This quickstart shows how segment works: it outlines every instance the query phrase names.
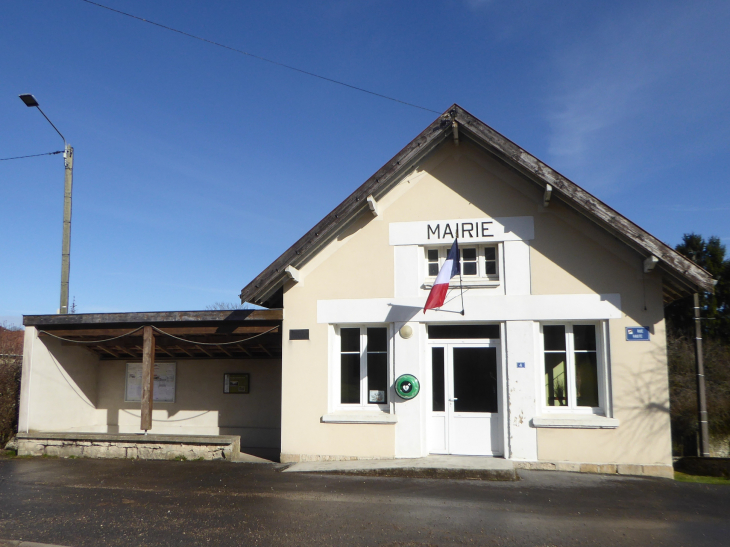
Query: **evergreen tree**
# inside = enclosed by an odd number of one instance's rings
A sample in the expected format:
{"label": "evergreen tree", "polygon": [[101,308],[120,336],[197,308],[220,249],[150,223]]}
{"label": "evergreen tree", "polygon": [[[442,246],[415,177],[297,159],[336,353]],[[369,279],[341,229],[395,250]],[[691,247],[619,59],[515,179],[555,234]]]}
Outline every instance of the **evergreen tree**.
{"label": "evergreen tree", "polygon": [[[692,233],[683,235],[683,240],[675,249],[709,272],[717,282],[714,293],[700,293],[700,302],[703,331],[703,336],[730,342],[730,260],[726,259],[726,248],[718,237],[712,236],[706,241],[702,236]],[[670,333],[676,336],[689,335],[693,332],[694,313],[693,308],[693,296],[675,301],[665,308],[665,314]]]}

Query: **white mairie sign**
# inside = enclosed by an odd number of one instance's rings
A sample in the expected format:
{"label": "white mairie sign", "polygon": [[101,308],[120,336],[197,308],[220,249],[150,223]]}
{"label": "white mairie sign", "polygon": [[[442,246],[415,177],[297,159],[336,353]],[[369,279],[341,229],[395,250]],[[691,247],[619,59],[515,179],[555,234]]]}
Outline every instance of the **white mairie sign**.
{"label": "white mairie sign", "polygon": [[[176,363],[162,363],[154,363],[153,402],[170,403],[175,402]],[[142,389],[142,363],[127,363],[125,401],[128,402],[137,402],[141,401]]]}
{"label": "white mairie sign", "polygon": [[530,216],[510,217],[467,219],[437,220],[410,222],[391,223],[389,227],[389,245],[427,245],[450,244],[457,237],[461,243],[483,243],[509,241],[518,241],[534,239],[534,219]]}

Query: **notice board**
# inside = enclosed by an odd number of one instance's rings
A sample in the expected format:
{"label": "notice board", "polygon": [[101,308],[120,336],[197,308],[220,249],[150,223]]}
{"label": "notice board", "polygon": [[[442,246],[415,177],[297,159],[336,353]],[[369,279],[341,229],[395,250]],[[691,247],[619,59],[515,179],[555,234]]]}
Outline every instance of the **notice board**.
{"label": "notice board", "polygon": [[[172,362],[154,363],[153,402],[168,403],[175,403],[176,374],[176,363]],[[126,369],[125,402],[140,402],[142,391],[142,363],[127,363]]]}

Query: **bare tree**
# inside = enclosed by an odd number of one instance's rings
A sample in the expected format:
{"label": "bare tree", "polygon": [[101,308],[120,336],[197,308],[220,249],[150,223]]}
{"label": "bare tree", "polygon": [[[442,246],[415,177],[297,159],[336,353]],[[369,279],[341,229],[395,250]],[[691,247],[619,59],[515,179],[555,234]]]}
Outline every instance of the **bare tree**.
{"label": "bare tree", "polygon": [[226,302],[220,301],[210,305],[206,306],[206,310],[230,310],[251,309],[252,307],[249,303]]}

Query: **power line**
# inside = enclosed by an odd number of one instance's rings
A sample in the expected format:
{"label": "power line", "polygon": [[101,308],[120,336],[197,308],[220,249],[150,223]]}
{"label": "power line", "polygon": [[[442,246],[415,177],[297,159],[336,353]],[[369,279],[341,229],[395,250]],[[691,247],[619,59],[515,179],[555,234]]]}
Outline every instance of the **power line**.
{"label": "power line", "polygon": [[146,19],[102,4],[89,0],[80,0],[83,2],[100,7],[119,14],[192,38],[198,40],[275,65],[323,80],[382,98],[408,106],[437,114],[441,114],[441,112],[401,100],[330,78],[263,57],[214,41],[195,35]]}
{"label": "power line", "polygon": [[54,152],[53,152],[38,154],[22,156],[17,157],[5,158],[0,159],[0,161],[4,161],[34,157],[42,156],[47,155],[53,155],[62,153],[65,151],[56,151]]}

